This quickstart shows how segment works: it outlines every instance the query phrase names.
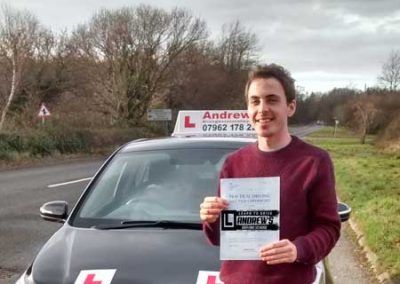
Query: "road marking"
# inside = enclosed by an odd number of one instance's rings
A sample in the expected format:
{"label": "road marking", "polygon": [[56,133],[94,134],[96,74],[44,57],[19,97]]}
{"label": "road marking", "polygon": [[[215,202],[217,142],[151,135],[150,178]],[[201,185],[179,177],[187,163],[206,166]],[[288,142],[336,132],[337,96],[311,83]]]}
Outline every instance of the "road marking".
{"label": "road marking", "polygon": [[70,184],[77,183],[85,181],[90,180],[93,178],[91,177],[87,177],[89,178],[85,178],[77,180],[70,181],[62,183],[55,184],[49,185],[48,184],[48,188],[52,188],[66,185]]}

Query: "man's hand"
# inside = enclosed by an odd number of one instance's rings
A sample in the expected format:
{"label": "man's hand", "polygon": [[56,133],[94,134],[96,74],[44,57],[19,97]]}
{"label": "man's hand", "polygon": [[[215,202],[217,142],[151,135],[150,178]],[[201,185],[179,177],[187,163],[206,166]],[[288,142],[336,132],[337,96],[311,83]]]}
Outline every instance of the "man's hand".
{"label": "man's hand", "polygon": [[263,246],[260,250],[260,256],[262,260],[268,264],[293,263],[297,258],[297,249],[295,245],[290,241],[286,239],[273,243]]}
{"label": "man's hand", "polygon": [[207,221],[205,222],[213,223],[218,219],[219,215],[222,210],[227,208],[228,204],[228,203],[225,199],[218,197],[205,197],[203,201],[200,205],[200,217],[202,221]]}

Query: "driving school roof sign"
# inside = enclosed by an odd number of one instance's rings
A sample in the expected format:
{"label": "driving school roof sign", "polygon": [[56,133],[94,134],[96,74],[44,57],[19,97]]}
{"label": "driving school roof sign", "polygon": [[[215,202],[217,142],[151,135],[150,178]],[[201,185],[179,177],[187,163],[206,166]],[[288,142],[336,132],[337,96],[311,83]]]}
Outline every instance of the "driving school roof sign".
{"label": "driving school roof sign", "polygon": [[246,110],[206,110],[202,111],[181,111],[179,112],[174,131],[173,136],[237,136],[241,137],[246,136],[254,136],[255,134],[254,130],[250,124],[248,114]]}

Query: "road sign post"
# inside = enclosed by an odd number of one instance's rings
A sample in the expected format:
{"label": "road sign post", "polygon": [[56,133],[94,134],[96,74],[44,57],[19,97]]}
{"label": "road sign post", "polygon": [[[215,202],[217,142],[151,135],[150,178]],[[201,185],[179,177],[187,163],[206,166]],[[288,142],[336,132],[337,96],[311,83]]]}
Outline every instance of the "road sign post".
{"label": "road sign post", "polygon": [[148,121],[162,121],[164,125],[166,135],[168,135],[168,129],[169,121],[173,120],[172,119],[172,110],[170,109],[148,109],[147,112],[147,117]]}
{"label": "road sign post", "polygon": [[338,124],[339,124],[339,120],[335,119],[335,123],[333,137],[336,137],[336,133]]}

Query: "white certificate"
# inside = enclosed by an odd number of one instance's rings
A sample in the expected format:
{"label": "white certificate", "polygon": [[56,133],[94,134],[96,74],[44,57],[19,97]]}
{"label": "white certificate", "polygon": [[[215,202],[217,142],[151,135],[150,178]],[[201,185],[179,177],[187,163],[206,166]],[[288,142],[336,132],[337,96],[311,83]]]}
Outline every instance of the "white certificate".
{"label": "white certificate", "polygon": [[240,178],[220,179],[221,197],[225,198],[229,203],[229,207],[225,210],[221,212],[220,241],[220,260],[260,260],[259,252],[261,247],[266,244],[279,240],[279,233],[280,193],[280,177],[264,177],[262,178]]}

